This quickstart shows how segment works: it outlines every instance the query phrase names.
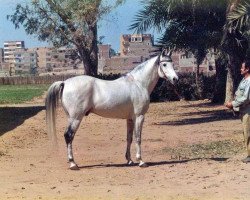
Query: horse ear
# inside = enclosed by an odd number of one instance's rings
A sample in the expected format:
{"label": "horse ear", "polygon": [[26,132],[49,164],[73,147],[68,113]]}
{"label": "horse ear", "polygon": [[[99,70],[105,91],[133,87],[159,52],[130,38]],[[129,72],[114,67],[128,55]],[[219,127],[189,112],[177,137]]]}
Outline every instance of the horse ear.
{"label": "horse ear", "polygon": [[174,50],[170,49],[167,55],[167,56],[171,57],[173,51]]}
{"label": "horse ear", "polygon": [[156,64],[157,63],[159,65],[162,55],[159,55],[156,60],[155,63]]}
{"label": "horse ear", "polygon": [[166,49],[163,49],[161,53],[160,58],[166,56]]}

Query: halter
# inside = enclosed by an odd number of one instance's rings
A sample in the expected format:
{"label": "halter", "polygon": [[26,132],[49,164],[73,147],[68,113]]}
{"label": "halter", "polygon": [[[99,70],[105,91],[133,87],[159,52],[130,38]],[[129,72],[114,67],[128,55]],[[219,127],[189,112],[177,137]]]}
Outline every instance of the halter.
{"label": "halter", "polygon": [[168,80],[167,75],[166,77],[165,73],[160,65],[159,66],[160,70],[166,80]]}
{"label": "halter", "polygon": [[161,61],[159,61],[159,67],[162,73],[166,79],[168,79],[163,70],[161,66],[160,67],[160,63],[165,62],[172,62],[172,61],[171,57],[170,59],[166,59]]}
{"label": "halter", "polygon": [[172,59],[167,59],[169,60],[163,60],[158,63],[167,62],[172,62]]}

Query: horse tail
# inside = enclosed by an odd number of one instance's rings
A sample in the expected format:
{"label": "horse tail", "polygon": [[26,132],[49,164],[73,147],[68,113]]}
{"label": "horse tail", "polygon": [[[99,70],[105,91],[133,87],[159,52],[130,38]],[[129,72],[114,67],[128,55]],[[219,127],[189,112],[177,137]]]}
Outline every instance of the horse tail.
{"label": "horse tail", "polygon": [[57,81],[50,86],[48,90],[45,103],[46,105],[46,117],[47,133],[49,137],[52,141],[54,145],[57,145],[56,126],[56,122],[55,118],[56,114],[56,108],[61,97],[63,92],[64,86],[64,82],[62,81]]}

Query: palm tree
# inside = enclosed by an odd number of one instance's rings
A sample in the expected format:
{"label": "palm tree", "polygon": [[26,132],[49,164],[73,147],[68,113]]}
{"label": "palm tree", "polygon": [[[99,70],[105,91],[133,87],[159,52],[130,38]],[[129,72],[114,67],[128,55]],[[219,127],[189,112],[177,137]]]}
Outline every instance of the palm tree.
{"label": "palm tree", "polygon": [[227,19],[224,30],[224,36],[222,41],[222,45],[223,49],[228,55],[228,59],[229,61],[227,78],[226,97],[225,102],[233,100],[235,90],[239,83],[241,78],[240,75],[240,66],[246,55],[246,52],[248,48],[249,34],[249,23],[250,7],[249,0],[232,0],[228,5],[227,15]]}

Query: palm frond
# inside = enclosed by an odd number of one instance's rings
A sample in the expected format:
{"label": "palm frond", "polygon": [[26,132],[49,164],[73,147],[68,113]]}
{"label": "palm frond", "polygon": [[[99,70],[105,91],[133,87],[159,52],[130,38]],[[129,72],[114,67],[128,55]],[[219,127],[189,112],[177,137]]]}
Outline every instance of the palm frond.
{"label": "palm frond", "polygon": [[167,28],[165,26],[167,22],[167,10],[169,3],[169,1],[173,1],[171,0],[156,0],[158,1],[152,0],[148,0],[150,1],[142,2],[144,6],[142,10],[141,10],[136,14],[132,24],[131,25],[129,29],[134,30],[138,33],[144,32],[152,28],[153,28],[160,32],[163,28]]}
{"label": "palm frond", "polygon": [[239,4],[232,12],[231,11],[227,17],[228,22],[228,26],[229,30],[232,29],[242,30],[243,29],[248,26],[249,26],[250,8],[250,4],[246,2],[245,4]]}

